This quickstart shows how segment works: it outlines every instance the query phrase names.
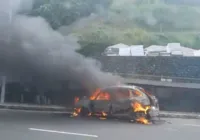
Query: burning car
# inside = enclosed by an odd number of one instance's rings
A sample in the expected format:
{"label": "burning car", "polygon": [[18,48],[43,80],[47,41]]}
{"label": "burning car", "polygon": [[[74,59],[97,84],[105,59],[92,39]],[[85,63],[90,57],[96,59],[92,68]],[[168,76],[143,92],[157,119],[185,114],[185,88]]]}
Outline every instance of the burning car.
{"label": "burning car", "polygon": [[142,88],[137,86],[124,85],[120,85],[118,86],[112,86],[100,89],[98,89],[89,97],[83,97],[82,99],[76,98],[75,99],[75,106],[73,116],[85,116],[98,115],[102,117],[113,116],[126,116],[131,120],[142,123],[147,124],[152,120],[153,120],[159,116],[159,107],[157,98],[153,95],[149,93]]}

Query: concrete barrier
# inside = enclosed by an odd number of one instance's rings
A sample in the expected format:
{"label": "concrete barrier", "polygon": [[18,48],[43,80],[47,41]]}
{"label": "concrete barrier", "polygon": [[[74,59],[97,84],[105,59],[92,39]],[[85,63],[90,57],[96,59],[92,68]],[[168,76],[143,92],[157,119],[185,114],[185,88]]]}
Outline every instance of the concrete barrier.
{"label": "concrete barrier", "polygon": [[160,113],[160,117],[165,118],[177,118],[192,119],[200,119],[200,114],[198,113],[194,113],[180,112],[173,112],[161,111]]}
{"label": "concrete barrier", "polygon": [[0,104],[0,109],[6,109],[21,110],[25,110],[40,111],[60,111],[65,112],[70,110],[65,107],[59,106],[53,106],[41,105],[37,105],[21,104]]}

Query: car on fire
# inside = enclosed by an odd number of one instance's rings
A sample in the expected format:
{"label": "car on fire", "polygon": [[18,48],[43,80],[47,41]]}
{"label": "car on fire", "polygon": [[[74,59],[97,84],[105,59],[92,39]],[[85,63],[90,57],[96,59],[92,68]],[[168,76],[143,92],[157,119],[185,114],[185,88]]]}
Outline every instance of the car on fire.
{"label": "car on fire", "polygon": [[159,117],[159,106],[157,98],[153,95],[149,93],[142,88],[138,86],[128,85],[119,85],[117,86],[110,86],[105,88],[99,89],[98,89],[89,97],[84,97],[81,99],[76,99],[75,102],[75,108],[78,114],[79,112],[80,116],[94,115],[97,114],[102,114],[102,116],[127,116],[130,120],[137,121],[142,121],[142,119],[145,124],[145,120],[152,120]]}

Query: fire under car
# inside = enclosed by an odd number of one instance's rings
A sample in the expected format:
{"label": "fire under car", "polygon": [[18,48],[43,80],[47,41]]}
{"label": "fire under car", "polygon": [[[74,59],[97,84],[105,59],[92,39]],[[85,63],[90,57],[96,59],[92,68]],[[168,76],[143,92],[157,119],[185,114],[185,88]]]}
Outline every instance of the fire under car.
{"label": "fire under car", "polygon": [[83,97],[82,99],[76,98],[75,101],[74,116],[86,116],[97,115],[105,117],[110,116],[126,116],[129,120],[144,123],[146,124],[152,120],[157,119],[159,115],[159,106],[157,98],[153,95],[149,93],[142,88],[137,86],[123,85],[119,85],[117,86],[113,86],[105,87],[107,88],[98,89],[89,97]]}

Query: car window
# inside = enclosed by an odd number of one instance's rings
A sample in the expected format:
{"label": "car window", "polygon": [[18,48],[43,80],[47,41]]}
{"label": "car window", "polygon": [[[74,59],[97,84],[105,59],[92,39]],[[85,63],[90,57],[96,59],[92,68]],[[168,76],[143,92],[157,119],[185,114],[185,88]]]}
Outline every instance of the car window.
{"label": "car window", "polygon": [[107,92],[100,92],[99,95],[98,94],[96,100],[110,100],[110,94]]}
{"label": "car window", "polygon": [[[112,100],[114,97],[113,98],[114,94],[118,91],[117,90],[116,88],[108,88],[103,90],[102,91],[102,92],[107,93],[109,94],[109,98]],[[101,94],[100,96],[102,96]]]}
{"label": "car window", "polygon": [[129,93],[133,95],[133,97],[138,97],[143,95],[141,91],[137,90],[129,89]]}
{"label": "car window", "polygon": [[115,93],[114,96],[115,94],[115,99],[117,100],[122,99],[126,99],[130,98],[130,94],[128,89],[122,88],[118,88]]}
{"label": "car window", "polygon": [[150,96],[152,96],[152,94],[140,87],[138,87],[139,90],[146,94]]}

